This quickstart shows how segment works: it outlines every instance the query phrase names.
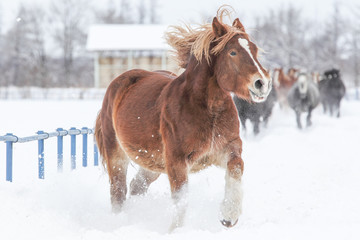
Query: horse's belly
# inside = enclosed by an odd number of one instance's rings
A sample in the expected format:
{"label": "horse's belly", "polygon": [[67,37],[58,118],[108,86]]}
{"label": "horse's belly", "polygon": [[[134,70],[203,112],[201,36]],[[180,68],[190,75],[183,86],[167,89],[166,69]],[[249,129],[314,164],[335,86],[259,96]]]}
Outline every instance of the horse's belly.
{"label": "horse's belly", "polygon": [[159,172],[164,173],[166,172],[165,167],[165,162],[163,158],[161,153],[156,154],[155,152],[149,153],[142,152],[140,153],[130,154],[132,155],[131,160],[137,164],[144,168],[155,172]]}
{"label": "horse's belly", "polygon": [[163,149],[161,137],[158,131],[150,131],[150,129],[144,129],[144,127],[139,126],[136,128],[129,128],[120,130],[118,134],[118,140],[121,146],[130,159],[142,167],[152,171],[159,172],[165,172],[165,163],[163,157]]}

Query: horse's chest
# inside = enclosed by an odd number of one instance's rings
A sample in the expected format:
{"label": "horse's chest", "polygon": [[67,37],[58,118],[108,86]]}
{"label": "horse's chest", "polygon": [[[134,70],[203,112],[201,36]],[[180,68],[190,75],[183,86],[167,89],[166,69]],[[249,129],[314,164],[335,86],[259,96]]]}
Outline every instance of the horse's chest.
{"label": "horse's chest", "polygon": [[[206,155],[208,156],[213,155],[217,155],[221,152],[223,152],[225,148],[228,144],[230,136],[229,135],[229,129],[233,128],[231,127],[229,122],[227,123],[219,122],[211,125],[210,124],[208,133],[207,133],[205,138],[196,138],[198,142],[193,146],[198,146],[198,147],[195,151],[199,152],[199,158]],[[208,161],[206,162],[210,163],[212,161]]]}
{"label": "horse's chest", "polygon": [[211,152],[220,150],[224,148],[227,142],[226,134],[226,130],[224,126],[222,125],[216,125],[218,126],[214,126],[212,130],[211,142],[211,146],[209,150],[211,151]]}

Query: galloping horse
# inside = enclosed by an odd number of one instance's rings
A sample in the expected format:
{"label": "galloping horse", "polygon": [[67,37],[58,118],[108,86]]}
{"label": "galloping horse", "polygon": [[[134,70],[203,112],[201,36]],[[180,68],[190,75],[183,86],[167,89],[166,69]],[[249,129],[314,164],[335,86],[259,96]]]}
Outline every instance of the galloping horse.
{"label": "galloping horse", "polygon": [[234,96],[234,102],[239,114],[239,116],[243,129],[246,130],[246,120],[249,119],[253,125],[253,132],[256,136],[260,131],[260,123],[263,122],[265,127],[266,127],[269,119],[272,113],[273,108],[277,99],[277,94],[275,89],[273,88],[270,93],[265,102],[257,103],[252,103]]}
{"label": "galloping horse", "polygon": [[273,77],[274,83],[277,93],[278,100],[280,107],[288,106],[287,101],[287,95],[291,87],[293,86],[297,79],[299,70],[294,68],[290,68],[288,71],[288,74],[285,74],[282,68],[278,68],[274,69]]}
{"label": "galloping horse", "polygon": [[307,119],[307,127],[312,125],[311,119],[311,115],[312,111],[318,104],[320,100],[319,91],[315,83],[311,80],[308,77],[305,73],[301,73],[298,78],[298,81],[293,85],[288,94],[288,101],[291,108],[295,111],[297,124],[298,128],[302,130],[302,126],[300,117],[302,112],[308,112]]}
{"label": "galloping horse", "polygon": [[330,114],[332,117],[334,109],[337,112],[335,116],[340,117],[340,103],[345,94],[346,90],[345,86],[342,80],[340,75],[340,71],[336,69],[332,69],[327,71],[324,74],[324,79],[320,81],[319,82],[318,84],[320,92],[320,97],[322,105],[323,105],[324,113],[326,113],[327,109],[328,108],[329,108]]}
{"label": "galloping horse", "polygon": [[144,194],[151,183],[157,179],[161,173],[167,173],[176,210],[171,229],[181,226],[185,215],[188,178],[189,172],[196,172],[213,164],[226,169],[225,196],[221,206],[221,223],[228,228],[235,225],[242,210],[242,200],[241,179],[244,169],[244,164],[241,156],[242,150],[242,142],[239,135],[239,121],[231,93],[241,98],[258,102],[264,101],[270,92],[272,84],[269,75],[257,59],[257,47],[250,39],[239,19],[235,19],[232,26],[223,23],[222,19],[224,9],[213,19],[212,24],[204,24],[197,28],[185,27],[175,27],[166,34],[168,43],[176,50],[180,66],[186,69],[178,78],[166,71],[152,72],[141,70],[129,70],[112,81],[106,92],[101,110],[96,120],[95,135],[98,146],[109,175],[112,210],[118,212],[126,199],[127,190],[126,177],[129,160],[139,164],[140,170],[130,184],[130,195]]}

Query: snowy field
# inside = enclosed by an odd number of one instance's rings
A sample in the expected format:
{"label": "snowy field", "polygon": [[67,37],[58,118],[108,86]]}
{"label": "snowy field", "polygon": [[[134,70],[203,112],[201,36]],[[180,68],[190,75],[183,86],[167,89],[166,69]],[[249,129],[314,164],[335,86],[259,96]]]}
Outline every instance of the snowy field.
{"label": "snowy field", "polygon": [[[111,213],[108,178],[101,167],[92,167],[92,137],[89,141],[90,166],[86,168],[81,167],[81,160],[78,156],[76,170],[70,171],[69,137],[64,137],[64,173],[56,173],[56,138],[45,140],[45,180],[37,180],[37,142],[14,144],[13,183],[5,182],[5,144],[0,142],[0,239],[140,239],[257,239],[261,240],[276,239],[307,239],[360,239],[360,101],[343,101],[342,117],[338,119],[324,115],[319,106],[313,113],[313,127],[300,131],[296,127],[295,116],[291,110],[283,111],[276,106],[268,127],[255,137],[249,124],[247,134],[243,133],[245,170],[243,180],[244,193],[243,214],[234,228],[226,230],[218,221],[219,206],[224,194],[224,171],[213,167],[191,176],[189,180],[189,204],[184,227],[170,234],[167,231],[170,225],[172,208],[169,185],[166,175],[162,175],[150,188],[146,196],[129,198],[122,213],[115,215]],[[32,135],[39,130],[51,132],[60,127],[66,128],[75,127],[92,127],[102,101],[43,101],[26,100],[10,101],[1,100],[0,135],[11,132],[21,137]],[[136,173],[137,165],[129,166],[129,180]],[[79,136],[77,153],[81,152],[81,139]]]}

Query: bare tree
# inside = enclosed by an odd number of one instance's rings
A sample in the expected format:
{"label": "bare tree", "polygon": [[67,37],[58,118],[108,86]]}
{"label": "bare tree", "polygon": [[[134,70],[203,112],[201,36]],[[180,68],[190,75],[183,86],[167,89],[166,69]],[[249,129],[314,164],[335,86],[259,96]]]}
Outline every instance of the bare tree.
{"label": "bare tree", "polygon": [[353,28],[351,29],[350,52],[349,66],[350,65],[352,69],[352,74],[354,82],[354,85],[356,89],[356,99],[360,99],[359,86],[360,88],[360,21],[358,20],[360,17],[360,5],[355,8],[353,12],[355,17],[355,21],[353,25],[352,23]]}
{"label": "bare tree", "polygon": [[13,25],[6,34],[3,44],[2,52],[3,52],[3,71],[5,71],[6,81],[5,85],[26,86],[40,86],[44,87],[49,83],[45,48],[43,24],[43,17],[44,15],[43,10],[35,6],[32,7],[21,5],[18,10],[16,19],[14,19]]}
{"label": "bare tree", "polygon": [[31,29],[29,39],[30,37],[32,45],[31,50],[31,69],[32,67],[31,73],[32,81],[35,86],[46,88],[51,86],[51,82],[48,65],[48,56],[45,49],[45,38],[46,38],[44,25],[45,15],[45,11],[37,6],[33,5],[32,7],[28,9],[27,16],[24,16],[24,21],[26,21],[30,29]]}
{"label": "bare tree", "polygon": [[132,23],[134,22],[132,18],[132,9],[129,1],[127,0],[120,0],[119,20],[120,22],[125,23]]}
{"label": "bare tree", "polygon": [[85,26],[86,13],[85,9],[87,5],[85,0],[65,0],[61,1],[53,0],[51,5],[50,18],[52,25],[52,31],[55,44],[61,50],[62,60],[62,69],[60,73],[66,86],[76,86],[76,80],[74,76],[76,72],[74,66],[74,58],[78,53],[84,52],[86,39]]}
{"label": "bare tree", "polygon": [[158,5],[158,1],[156,0],[150,0],[149,11],[150,19],[150,23],[155,24],[153,23],[158,23],[159,21],[159,17],[157,13]]}
{"label": "bare tree", "polygon": [[307,30],[306,32],[307,25],[301,14],[301,10],[290,5],[285,8],[281,8],[277,10],[271,10],[268,15],[262,18],[257,18],[255,27],[257,30],[253,35],[258,43],[265,49],[268,49],[267,58],[278,65],[285,67],[291,67],[296,66],[307,67],[303,64],[307,62],[307,55],[305,54],[306,46]]}
{"label": "bare tree", "polygon": [[138,16],[139,22],[141,24],[145,24],[146,18],[146,9],[145,2],[144,0],[140,0],[138,7],[138,14],[139,18]]}
{"label": "bare tree", "polygon": [[95,9],[96,15],[98,20],[103,23],[114,24],[129,24],[138,23],[143,24],[150,23],[152,24],[161,22],[158,13],[159,8],[157,0],[139,0],[135,1],[123,0],[108,0],[107,9],[100,11]]}
{"label": "bare tree", "polygon": [[343,44],[345,40],[344,38],[346,29],[343,18],[340,12],[340,8],[338,3],[334,3],[333,8],[333,12],[329,19],[325,24],[324,31],[320,37],[321,39],[321,44],[322,54],[321,58],[323,62],[328,68],[333,67],[341,68],[343,65],[340,57],[340,53],[345,51],[345,44]]}
{"label": "bare tree", "polygon": [[132,8],[129,1],[127,0],[108,0],[108,2],[106,10],[102,11],[97,11],[96,15],[100,22],[112,24],[130,24],[134,22],[133,20],[132,13]]}
{"label": "bare tree", "polygon": [[108,0],[108,2],[106,10],[100,11],[96,10],[96,15],[98,20],[103,23],[117,23],[118,21],[118,17],[116,7],[114,0]]}

